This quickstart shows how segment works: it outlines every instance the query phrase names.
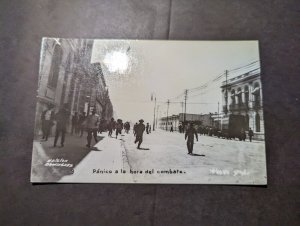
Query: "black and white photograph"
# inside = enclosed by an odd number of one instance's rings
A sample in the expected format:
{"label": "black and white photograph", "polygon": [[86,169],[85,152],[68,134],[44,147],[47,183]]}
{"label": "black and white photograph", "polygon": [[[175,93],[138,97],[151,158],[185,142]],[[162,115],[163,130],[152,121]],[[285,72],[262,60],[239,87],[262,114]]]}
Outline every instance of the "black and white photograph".
{"label": "black and white photograph", "polygon": [[244,41],[187,41],[82,39],[43,38],[41,48],[32,160],[31,183],[132,183],[173,184],[214,184],[267,185],[265,145],[265,138],[259,42],[254,40]]}

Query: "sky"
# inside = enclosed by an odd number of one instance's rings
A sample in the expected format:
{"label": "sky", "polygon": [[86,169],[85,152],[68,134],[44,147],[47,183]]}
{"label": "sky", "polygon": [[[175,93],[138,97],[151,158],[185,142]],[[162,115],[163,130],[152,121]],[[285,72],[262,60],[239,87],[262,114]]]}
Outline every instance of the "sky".
{"label": "sky", "polygon": [[[225,70],[229,70],[241,67],[255,61],[259,60],[258,41],[182,41],[126,40],[94,40],[91,63],[100,62],[102,66],[103,72],[108,88],[110,97],[113,105],[115,118],[120,118],[124,121],[130,121],[135,122],[142,118],[149,123],[153,122],[154,110],[155,101],[151,101],[151,96],[156,97],[158,110],[158,117],[166,116],[167,112],[167,100],[170,100],[168,115],[177,114],[183,111],[182,104],[184,97],[183,93],[185,89],[192,89],[209,82],[208,86],[204,89],[200,90],[188,90],[186,113],[200,114],[213,113],[218,111],[218,101],[221,113],[222,106],[221,82],[225,80],[225,76],[221,77],[217,82],[210,82],[219,75],[224,74]],[[229,78],[234,77],[255,68],[259,67],[259,62],[244,68],[233,71],[229,73]]]}

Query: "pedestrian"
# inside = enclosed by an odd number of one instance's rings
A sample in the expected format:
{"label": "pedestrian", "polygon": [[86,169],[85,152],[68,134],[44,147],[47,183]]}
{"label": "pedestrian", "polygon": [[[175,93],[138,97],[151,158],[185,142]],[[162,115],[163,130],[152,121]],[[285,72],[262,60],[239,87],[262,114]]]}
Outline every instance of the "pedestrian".
{"label": "pedestrian", "polygon": [[76,111],[75,113],[72,117],[71,122],[72,123],[71,126],[71,132],[72,136],[74,131],[76,135],[78,131],[78,123],[79,119],[78,114]]}
{"label": "pedestrian", "polygon": [[84,122],[86,117],[86,113],[84,112],[82,112],[82,115],[81,113],[78,120],[78,124],[79,132],[77,133],[80,133],[80,137],[84,136],[83,135],[84,127],[83,122]]}
{"label": "pedestrian", "polygon": [[182,133],[182,125],[180,123],[179,128],[179,133]]}
{"label": "pedestrian", "polygon": [[53,120],[54,116],[53,111],[53,105],[50,104],[46,107],[49,108],[43,112],[42,115],[43,133],[43,140],[44,138],[46,142],[47,141],[52,127],[53,125]]}
{"label": "pedestrian", "polygon": [[123,124],[121,119],[118,119],[116,125],[116,140],[118,136],[118,134],[122,134]]}
{"label": "pedestrian", "polygon": [[99,142],[98,141],[97,138],[97,134],[99,119],[97,115],[96,114],[96,110],[94,109],[93,108],[92,115],[87,116],[86,121],[86,126],[88,135],[87,136],[87,147],[90,148],[91,144],[92,137],[94,137],[95,143]]}
{"label": "pedestrian", "polygon": [[67,109],[67,104],[64,104],[63,106],[58,112],[55,116],[56,125],[56,129],[54,143],[54,147],[56,147],[57,142],[60,135],[61,135],[61,147],[65,146],[64,145],[65,139],[66,128],[69,116],[69,112]]}
{"label": "pedestrian", "polygon": [[124,127],[127,134],[129,133],[130,127],[130,123],[129,122],[125,122]]}
{"label": "pedestrian", "polygon": [[139,123],[136,127],[136,138],[134,143],[135,143],[139,142],[138,143],[137,149],[140,149],[140,146],[143,140],[143,133],[145,130],[145,125],[143,124],[144,120],[142,118],[140,121],[139,119]]}
{"label": "pedestrian", "polygon": [[246,133],[244,129],[242,127],[241,132],[241,136],[240,134],[241,138],[240,140],[245,141],[246,137]]}
{"label": "pedestrian", "polygon": [[108,129],[109,131],[108,136],[111,137],[112,133],[115,128],[115,123],[114,118],[111,118],[111,121],[109,122]]}
{"label": "pedestrian", "polygon": [[147,123],[146,126],[146,133],[149,134],[149,123]]}
{"label": "pedestrian", "polygon": [[252,138],[254,135],[254,133],[252,129],[250,127],[249,130],[249,138],[250,142],[252,142]]}
{"label": "pedestrian", "polygon": [[171,125],[170,132],[173,132],[173,125]]}
{"label": "pedestrian", "polygon": [[187,144],[188,154],[193,154],[194,137],[195,135],[198,142],[198,137],[196,129],[193,127],[193,123],[190,123],[190,125],[186,131],[185,136],[185,141],[187,138]]}
{"label": "pedestrian", "polygon": [[138,123],[135,123],[134,127],[133,125],[133,131],[135,137],[136,135],[136,130]]}
{"label": "pedestrian", "polygon": [[103,132],[104,132],[106,124],[106,120],[103,118],[101,118],[99,125],[99,126],[98,130],[100,134]]}

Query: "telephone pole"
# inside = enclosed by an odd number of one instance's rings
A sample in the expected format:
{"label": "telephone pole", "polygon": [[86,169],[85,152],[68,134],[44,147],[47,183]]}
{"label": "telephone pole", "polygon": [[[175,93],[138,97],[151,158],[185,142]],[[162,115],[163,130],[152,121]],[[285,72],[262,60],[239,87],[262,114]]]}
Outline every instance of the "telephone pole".
{"label": "telephone pole", "polygon": [[219,110],[219,101],[218,104],[218,119],[217,117],[218,125],[218,130],[219,128],[220,123]]}
{"label": "telephone pole", "polygon": [[225,79],[226,77],[225,84],[225,107],[224,112],[227,116],[228,108],[228,89],[227,85],[228,75],[228,70],[225,70]]}
{"label": "telephone pole", "polygon": [[156,114],[155,116],[156,108],[156,95],[154,101],[155,102],[154,107],[154,113],[153,126],[153,131],[155,131],[155,118]]}
{"label": "telephone pole", "polygon": [[168,129],[168,114],[170,101],[169,99],[167,102],[167,113],[166,126],[166,132]]}
{"label": "telephone pole", "polygon": [[158,119],[158,115],[159,105],[157,105],[156,110],[156,120],[155,125],[156,123],[156,129],[157,127]]}
{"label": "telephone pole", "polygon": [[184,126],[185,128],[186,120],[186,105],[187,99],[188,91],[186,88],[185,92],[184,101]]}

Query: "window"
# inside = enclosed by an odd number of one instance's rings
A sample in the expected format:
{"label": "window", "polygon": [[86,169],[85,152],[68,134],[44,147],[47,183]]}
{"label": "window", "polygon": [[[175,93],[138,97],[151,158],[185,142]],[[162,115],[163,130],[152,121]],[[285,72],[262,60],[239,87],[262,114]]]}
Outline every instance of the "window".
{"label": "window", "polygon": [[260,88],[259,83],[255,83],[254,86],[254,91],[253,89],[252,93],[254,96],[254,105],[255,107],[259,107],[260,105]]}
{"label": "window", "polygon": [[241,88],[238,88],[237,93],[238,101],[238,105],[241,105],[242,103],[242,93]]}
{"label": "window", "polygon": [[256,132],[260,132],[260,116],[257,112],[255,118],[256,128]]}
{"label": "window", "polygon": [[246,86],[244,88],[244,93],[245,97],[244,95],[245,99],[245,103],[247,107],[248,106],[249,100],[249,88],[250,87]]}
{"label": "window", "polygon": [[236,104],[235,99],[235,90],[233,90],[235,89],[231,90],[231,104],[234,105]]}
{"label": "window", "polygon": [[54,49],[53,55],[52,58],[51,66],[48,79],[48,86],[52,88],[56,88],[57,86],[58,79],[59,73],[59,67],[61,63],[62,57],[62,50],[60,46],[58,45],[56,45]]}

